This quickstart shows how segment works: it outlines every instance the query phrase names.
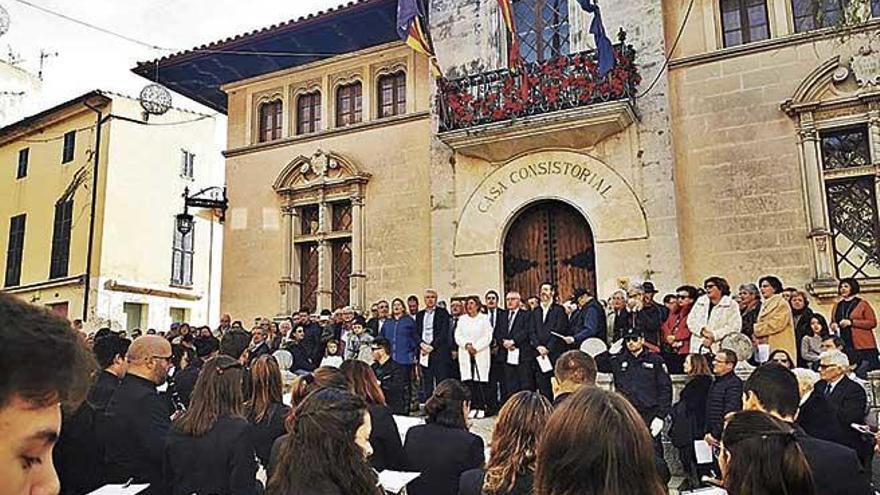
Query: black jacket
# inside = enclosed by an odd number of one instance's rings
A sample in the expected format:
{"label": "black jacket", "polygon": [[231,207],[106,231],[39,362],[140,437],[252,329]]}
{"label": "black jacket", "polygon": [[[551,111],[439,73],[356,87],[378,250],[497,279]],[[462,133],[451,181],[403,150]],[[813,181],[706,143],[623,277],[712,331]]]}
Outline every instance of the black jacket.
{"label": "black jacket", "polygon": [[834,443],[811,437],[805,433],[803,429],[795,425],[795,433],[797,440],[812,471],[815,484],[817,488],[817,495],[870,495],[874,493],[870,485],[868,475],[858,461],[856,454],[853,450]]}
{"label": "black jacket", "polygon": [[576,338],[575,347],[588,338],[597,338],[605,342],[607,337],[607,324],[605,310],[597,300],[593,297],[585,306],[578,308],[578,317],[570,319],[571,325],[570,334]]}
{"label": "black jacket", "polygon": [[289,369],[289,371],[294,372],[298,370],[313,371],[316,367],[312,357],[312,353],[305,341],[299,342],[289,341],[283,347],[283,349],[288,351],[291,355],[293,359],[293,363]]}
{"label": "black jacket", "polygon": [[615,386],[618,392],[628,399],[649,426],[654,418],[664,419],[671,409],[672,391],[671,379],[666,369],[664,361],[659,354],[653,353],[644,348],[637,358],[628,349],[611,357],[611,361]]}
{"label": "black jacket", "polygon": [[680,400],[672,407],[672,423],[669,433],[670,440],[677,448],[691,447],[694,440],[703,439],[706,429],[706,415],[708,395],[712,382],[712,377],[707,375],[698,375],[686,383],[680,394]]}
{"label": "black jacket", "polygon": [[191,364],[186,368],[174,374],[173,381],[169,385],[169,389],[176,393],[180,401],[188,408],[190,403],[190,399],[198,377],[202,367],[195,364]]}
{"label": "black jacket", "polygon": [[467,470],[481,467],[484,461],[484,444],[482,438],[465,430],[449,428],[435,424],[429,424],[412,427],[407,433],[404,448],[407,470],[423,473],[407,486],[408,495],[454,495],[458,493],[460,475]]}
{"label": "black jacket", "polygon": [[96,430],[105,453],[106,474],[103,483],[124,483],[131,477],[135,483],[150,482],[151,486],[146,493],[152,495],[164,493],[163,461],[165,444],[170,428],[170,411],[167,402],[160,397],[153,382],[129,373],[122,380],[109,402],[104,413],[96,418]]}
{"label": "black jacket", "polygon": [[[454,341],[450,328],[450,314],[444,309],[439,307],[435,307],[433,321],[433,339],[430,344],[433,348],[429,358],[429,364],[438,360],[441,360],[446,363],[451,363],[451,353]],[[425,310],[420,310],[415,316],[416,329],[420,343],[424,343],[424,326]]]}
{"label": "black jacket", "polygon": [[[796,320],[795,329],[795,341],[797,356],[797,363],[798,367],[808,367],[807,362],[801,357],[801,342],[804,336],[811,335],[812,333],[810,326],[810,322],[811,318],[814,313],[809,307],[805,307],[800,317]],[[795,316],[793,313],[793,319]]]}
{"label": "black jacket", "polygon": [[830,421],[834,414],[823,393],[814,389],[809,398],[800,406],[796,422],[808,435],[815,438],[831,442],[842,443],[843,432],[840,424],[836,421]]}
{"label": "black jacket", "polygon": [[389,408],[378,404],[368,404],[368,410],[370,414],[372,428],[370,436],[370,443],[373,448],[373,454],[370,458],[370,462],[373,468],[380,472],[387,469],[396,470],[402,470],[405,462],[402,442],[399,431]]}
{"label": "black jacket", "polygon": [[290,411],[290,407],[284,404],[277,403],[271,405],[267,416],[263,418],[261,422],[256,422],[254,417],[249,417],[248,420],[251,425],[251,441],[257,456],[261,463],[264,467],[268,465],[271,449],[275,440],[286,433],[285,426],[285,420]]}
{"label": "black jacket", "polygon": [[[485,470],[478,468],[464,472],[461,476],[459,484],[459,495],[482,495],[482,488],[485,476]],[[498,492],[498,495],[532,495],[533,491],[533,473],[528,471],[518,475],[511,491]]]}
{"label": "black jacket", "polygon": [[172,427],[164,452],[164,468],[168,491],[172,495],[208,494],[215,495],[257,495],[256,477],[257,467],[249,423],[243,418],[223,417],[218,419],[209,432],[200,437],[193,437],[183,434]]}
{"label": "black jacket", "polygon": [[724,417],[728,413],[734,411],[738,411],[742,409],[742,402],[743,384],[741,379],[732,371],[726,375],[720,377],[716,377],[712,385],[709,390],[706,408],[706,432],[711,434],[716,439],[720,439],[723,428]]}
{"label": "black jacket", "polygon": [[513,340],[516,346],[520,351],[519,362],[521,366],[530,365],[532,359],[536,358],[536,352],[530,341],[530,331],[533,315],[527,309],[521,308],[516,311],[512,325],[510,323],[510,317],[514,314],[510,310],[505,311],[502,325],[497,325],[492,336],[497,345],[499,358],[502,362],[506,362],[507,356],[507,351],[503,344],[503,340]]}
{"label": "black jacket", "polygon": [[[851,423],[864,424],[867,410],[867,397],[863,387],[844,375],[834,387],[830,396],[826,395],[826,399],[833,415],[827,419],[836,422],[842,433],[837,442],[854,450],[863,462],[869,458],[873,449],[873,441],[863,435],[852,428]],[[824,395],[828,384],[823,379],[814,385],[814,391]]]}
{"label": "black jacket", "polygon": [[371,366],[379,382],[386,399],[387,404],[394,414],[400,414],[405,415],[408,411],[408,399],[404,396],[409,380],[405,369],[389,358],[383,365],[376,361]]}
{"label": "black jacket", "polygon": [[553,335],[553,333],[569,336],[571,335],[568,318],[563,307],[558,304],[554,303],[549,308],[545,319],[543,315],[543,308],[539,305],[532,313],[532,326],[530,334],[530,340],[533,347],[543,346],[547,347],[553,360],[570,348],[563,340]]}
{"label": "black jacket", "polygon": [[655,303],[645,305],[636,315],[636,327],[643,332],[646,341],[654,345],[659,347],[660,343],[661,327],[664,320],[663,313],[660,306]]}

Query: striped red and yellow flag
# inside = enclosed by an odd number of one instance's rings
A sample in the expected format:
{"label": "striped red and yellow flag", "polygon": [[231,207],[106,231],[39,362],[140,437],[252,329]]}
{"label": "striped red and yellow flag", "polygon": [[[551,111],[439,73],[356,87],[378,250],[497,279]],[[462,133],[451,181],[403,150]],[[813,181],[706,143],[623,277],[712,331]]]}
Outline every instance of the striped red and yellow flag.
{"label": "striped red and yellow flag", "polygon": [[519,41],[516,29],[516,25],[511,0],[498,0],[500,11],[506,27],[510,35],[511,42],[509,48],[509,67],[512,68],[519,66],[521,63]]}
{"label": "striped red and yellow flag", "polygon": [[419,5],[416,0],[398,0],[398,11],[397,28],[400,38],[416,51],[425,55],[429,58],[431,65],[432,72],[435,77],[441,77],[442,73],[433,48],[423,22],[423,16]]}

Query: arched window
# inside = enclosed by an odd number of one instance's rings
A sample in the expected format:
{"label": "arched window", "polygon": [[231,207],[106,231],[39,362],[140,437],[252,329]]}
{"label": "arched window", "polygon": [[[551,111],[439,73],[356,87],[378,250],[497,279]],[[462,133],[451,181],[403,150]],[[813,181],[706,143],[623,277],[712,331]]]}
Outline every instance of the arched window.
{"label": "arched window", "polygon": [[321,95],[320,91],[315,91],[311,93],[303,94],[297,97],[297,119],[296,134],[298,135],[320,131],[321,123]]}
{"label": "arched window", "polygon": [[378,81],[378,110],[379,118],[383,118],[406,114],[406,72],[400,71],[395,73],[381,76]]}
{"label": "arched window", "polygon": [[516,0],[512,3],[520,44],[521,55],[525,61],[530,62],[549,60],[562,55],[568,55],[570,46],[569,41],[570,27],[568,13],[568,0]]}
{"label": "arched window", "polygon": [[260,104],[258,113],[259,115],[259,123],[258,138],[259,142],[266,142],[282,138],[282,102],[279,100],[272,101]]}
{"label": "arched window", "polygon": [[721,16],[725,47],[736,46],[756,41],[768,39],[770,35],[766,0],[721,0]]}
{"label": "arched window", "polygon": [[339,86],[336,93],[336,126],[341,127],[361,122],[362,120],[362,86],[360,82],[356,82],[348,85]]}

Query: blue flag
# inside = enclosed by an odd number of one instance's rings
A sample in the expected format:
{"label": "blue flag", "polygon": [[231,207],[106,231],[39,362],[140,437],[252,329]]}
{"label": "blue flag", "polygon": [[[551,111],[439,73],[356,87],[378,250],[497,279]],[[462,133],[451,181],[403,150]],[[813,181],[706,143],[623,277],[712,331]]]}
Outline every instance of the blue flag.
{"label": "blue flag", "polygon": [[593,14],[593,19],[590,26],[589,31],[594,37],[597,52],[598,64],[598,69],[600,77],[604,77],[615,65],[615,57],[612,44],[606,34],[602,20],[599,6],[592,2],[594,0],[577,0],[580,6],[586,11]]}

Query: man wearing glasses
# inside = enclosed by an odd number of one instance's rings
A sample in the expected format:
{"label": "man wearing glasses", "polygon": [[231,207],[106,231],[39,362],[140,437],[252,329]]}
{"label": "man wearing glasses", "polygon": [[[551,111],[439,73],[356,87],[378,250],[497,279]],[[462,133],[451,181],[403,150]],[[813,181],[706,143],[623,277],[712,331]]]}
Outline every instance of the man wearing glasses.
{"label": "man wearing glasses", "polygon": [[852,428],[851,424],[864,424],[867,405],[867,398],[865,390],[846,375],[851,366],[848,357],[842,351],[834,350],[823,352],[820,356],[819,372],[822,379],[814,385],[814,393],[823,394],[833,413],[832,417],[827,420],[837,422],[842,432],[841,438],[834,440],[839,443],[855,450],[864,467],[869,468],[873,451],[873,447],[870,439]]}
{"label": "man wearing glasses", "polygon": [[718,446],[721,437],[725,417],[729,412],[742,410],[742,397],[743,385],[742,381],[734,372],[737,362],[737,357],[735,353],[727,349],[721,349],[715,356],[713,363],[714,381],[709,390],[706,409],[706,430],[705,441],[713,446]]}
{"label": "man wearing glasses", "polygon": [[106,483],[124,483],[131,478],[133,483],[150,483],[150,488],[144,493],[148,495],[163,494],[164,481],[162,467],[164,446],[171,424],[169,404],[159,396],[156,387],[166,381],[168,371],[171,366],[172,349],[168,341],[160,336],[146,335],[133,341],[127,352],[128,370],[108,404],[103,415],[97,419],[96,431],[104,448],[107,471],[102,481]]}

